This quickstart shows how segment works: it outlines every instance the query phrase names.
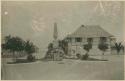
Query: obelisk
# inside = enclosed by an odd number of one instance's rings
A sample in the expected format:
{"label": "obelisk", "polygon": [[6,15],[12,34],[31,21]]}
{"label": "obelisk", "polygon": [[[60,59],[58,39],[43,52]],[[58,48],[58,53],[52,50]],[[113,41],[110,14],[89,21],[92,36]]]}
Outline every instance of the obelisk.
{"label": "obelisk", "polygon": [[54,28],[53,37],[54,39],[53,44],[53,48],[58,48],[59,44],[58,39],[58,34],[57,23],[54,23]]}
{"label": "obelisk", "polygon": [[58,36],[57,25],[57,23],[54,23],[54,32],[53,36],[54,40],[57,40]]}

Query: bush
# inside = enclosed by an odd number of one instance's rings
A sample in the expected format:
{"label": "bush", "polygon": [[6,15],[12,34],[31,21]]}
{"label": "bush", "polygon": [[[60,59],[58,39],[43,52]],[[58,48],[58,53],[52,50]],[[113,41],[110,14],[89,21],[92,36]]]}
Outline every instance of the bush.
{"label": "bush", "polygon": [[103,52],[102,55],[104,55],[104,54],[108,48],[108,44],[104,43],[100,43],[98,46],[99,49]]}
{"label": "bush", "polygon": [[84,51],[85,49],[88,53],[91,48],[92,50],[92,44],[90,43],[84,45]]}
{"label": "bush", "polygon": [[86,54],[82,56],[82,60],[87,60],[89,56],[87,53]]}
{"label": "bush", "polygon": [[79,60],[81,58],[81,54],[76,54],[76,56]]}
{"label": "bush", "polygon": [[30,63],[31,62],[35,61],[35,56],[31,55],[28,55],[27,59]]}

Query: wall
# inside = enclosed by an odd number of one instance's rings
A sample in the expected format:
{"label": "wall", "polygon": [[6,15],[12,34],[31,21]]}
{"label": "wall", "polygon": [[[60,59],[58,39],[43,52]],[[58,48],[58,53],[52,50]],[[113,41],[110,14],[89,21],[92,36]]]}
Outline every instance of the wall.
{"label": "wall", "polygon": [[[75,42],[75,38],[72,38],[72,41],[68,43],[68,48],[69,46],[68,53],[70,55],[74,55],[74,56],[78,53],[83,55],[84,54],[87,52],[83,49],[83,45],[87,44],[87,38],[82,38],[82,42]],[[100,40],[100,38],[93,38],[93,43],[92,48],[89,53],[91,55],[102,55],[102,51],[98,49],[98,45]],[[111,54],[111,50],[109,49],[105,52],[106,55],[109,54],[107,55]],[[107,39],[107,42],[106,42],[109,46],[110,49],[110,39]]]}

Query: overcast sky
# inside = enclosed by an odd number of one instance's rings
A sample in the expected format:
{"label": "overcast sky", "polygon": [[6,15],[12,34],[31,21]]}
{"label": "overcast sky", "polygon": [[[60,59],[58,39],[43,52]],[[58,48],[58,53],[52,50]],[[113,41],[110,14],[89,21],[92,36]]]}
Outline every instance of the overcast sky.
{"label": "overcast sky", "polygon": [[54,22],[57,22],[58,31],[59,35],[59,39],[61,39],[67,35],[68,34],[73,32],[74,31],[83,24],[84,25],[99,25],[107,31],[113,35],[119,40],[117,41],[123,41],[123,2],[99,2],[100,1],[92,2],[93,1],[86,2],[88,1],[80,2],[57,2],[51,1],[53,2],[37,2],[39,1],[33,2],[30,1],[26,2],[27,1],[22,2],[20,1],[14,2],[10,1],[12,2],[2,2],[2,36],[5,36],[10,34],[14,36],[18,36],[26,40],[28,39],[32,41],[40,48],[46,48],[47,44],[53,40],[53,28]]}

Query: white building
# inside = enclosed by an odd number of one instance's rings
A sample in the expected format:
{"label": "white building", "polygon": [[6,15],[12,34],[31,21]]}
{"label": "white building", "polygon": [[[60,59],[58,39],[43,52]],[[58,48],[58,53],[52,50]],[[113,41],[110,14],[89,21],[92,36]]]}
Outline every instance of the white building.
{"label": "white building", "polygon": [[86,25],[88,26],[81,25],[81,27],[79,27],[76,31],[71,34],[70,34],[64,39],[67,40],[68,40],[68,54],[70,55],[74,55],[75,57],[77,53],[81,54],[85,54],[86,52],[83,48],[83,46],[89,42],[92,42],[92,48],[89,53],[91,55],[99,55],[99,54],[101,55],[102,53],[103,52],[98,49],[98,44],[103,41],[104,42],[107,44],[108,44],[109,49],[107,50],[105,54],[110,54],[111,52],[110,48],[113,43],[114,40],[115,42],[114,36],[109,33],[99,26],[97,25]]}

